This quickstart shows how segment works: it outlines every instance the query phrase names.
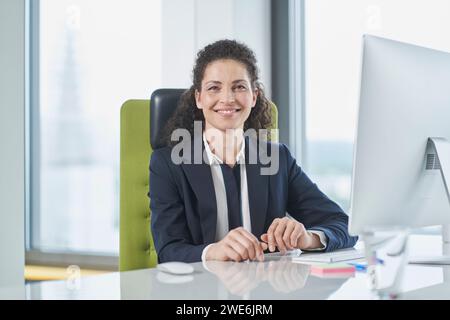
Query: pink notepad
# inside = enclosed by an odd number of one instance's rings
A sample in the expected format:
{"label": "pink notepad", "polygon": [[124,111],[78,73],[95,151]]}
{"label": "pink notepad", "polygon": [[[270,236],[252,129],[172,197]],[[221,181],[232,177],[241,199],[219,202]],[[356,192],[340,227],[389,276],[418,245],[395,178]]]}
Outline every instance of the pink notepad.
{"label": "pink notepad", "polygon": [[356,269],[355,266],[343,263],[335,263],[331,264],[315,264],[311,265],[311,275],[323,277],[349,277],[354,275]]}

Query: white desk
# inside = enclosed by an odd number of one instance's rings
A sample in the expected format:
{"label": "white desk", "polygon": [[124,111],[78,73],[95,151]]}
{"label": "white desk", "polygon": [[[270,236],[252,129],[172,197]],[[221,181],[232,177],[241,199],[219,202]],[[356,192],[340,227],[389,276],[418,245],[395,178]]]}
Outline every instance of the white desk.
{"label": "white desk", "polygon": [[[261,263],[253,262],[249,263],[217,262],[207,266],[211,271],[204,270],[202,263],[193,264],[196,272],[189,276],[170,276],[155,269],[150,269],[108,274],[82,278],[78,281],[51,281],[25,285],[26,299],[173,299],[177,300],[216,299],[224,300],[232,299],[370,299],[374,297],[367,287],[367,274],[357,272],[354,277],[338,279],[321,278],[310,275],[308,267],[304,265],[282,260]],[[405,298],[422,299],[450,299],[450,284],[444,283],[444,273],[450,271],[450,266],[426,266],[408,265],[404,273],[404,280],[401,287]],[[441,249],[440,236],[415,236],[412,240],[412,247],[418,248],[413,253],[436,253]],[[388,259],[382,273],[388,282],[391,275],[390,263]]]}

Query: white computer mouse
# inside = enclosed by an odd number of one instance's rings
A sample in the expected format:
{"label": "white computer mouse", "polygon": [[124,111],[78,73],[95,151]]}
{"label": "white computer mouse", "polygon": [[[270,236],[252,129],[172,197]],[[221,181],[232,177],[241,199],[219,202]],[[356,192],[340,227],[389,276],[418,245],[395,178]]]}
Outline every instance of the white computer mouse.
{"label": "white computer mouse", "polygon": [[162,283],[173,284],[181,284],[190,282],[194,280],[194,276],[191,274],[187,275],[183,275],[177,274],[178,275],[171,274],[164,272],[159,271],[156,276],[157,280]]}
{"label": "white computer mouse", "polygon": [[194,272],[194,270],[193,266],[187,263],[181,262],[166,262],[157,265],[157,269],[164,272],[177,275],[182,275],[189,274]]}

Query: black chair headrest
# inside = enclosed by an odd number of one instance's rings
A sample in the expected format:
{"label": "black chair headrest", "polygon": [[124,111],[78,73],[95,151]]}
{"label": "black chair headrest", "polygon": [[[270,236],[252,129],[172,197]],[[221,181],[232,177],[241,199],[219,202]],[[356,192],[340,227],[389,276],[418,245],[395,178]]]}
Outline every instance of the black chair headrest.
{"label": "black chair headrest", "polygon": [[178,107],[178,103],[181,96],[187,89],[158,89],[152,93],[150,101],[150,139],[151,145],[153,150],[166,146],[163,140],[164,129],[168,121]]}

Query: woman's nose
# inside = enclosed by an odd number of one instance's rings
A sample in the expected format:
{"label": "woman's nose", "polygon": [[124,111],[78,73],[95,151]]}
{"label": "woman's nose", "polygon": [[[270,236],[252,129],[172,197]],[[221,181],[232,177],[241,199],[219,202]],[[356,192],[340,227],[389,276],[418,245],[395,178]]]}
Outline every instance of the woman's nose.
{"label": "woman's nose", "polygon": [[231,103],[235,101],[235,97],[234,93],[232,89],[227,89],[222,91],[221,100],[224,103]]}

